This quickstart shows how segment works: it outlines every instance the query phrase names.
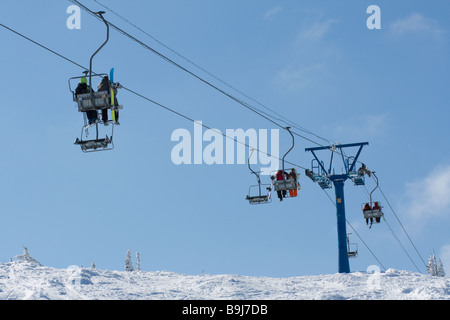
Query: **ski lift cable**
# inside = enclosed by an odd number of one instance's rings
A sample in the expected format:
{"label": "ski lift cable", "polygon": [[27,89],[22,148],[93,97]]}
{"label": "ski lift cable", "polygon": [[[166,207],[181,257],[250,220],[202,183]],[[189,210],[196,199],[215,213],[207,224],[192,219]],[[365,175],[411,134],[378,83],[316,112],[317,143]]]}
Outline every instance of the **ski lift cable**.
{"label": "ski lift cable", "polygon": [[8,30],[25,39],[56,55],[65,60],[85,70],[89,70],[89,68],[87,68],[70,59],[47,47],[16,31],[3,24],[0,23],[0,26]]}
{"label": "ski lift cable", "polygon": [[[85,70],[89,70],[89,69],[57,52],[49,48],[14,30],[10,28],[5,25],[0,23],[0,26],[8,30],[37,45],[53,54],[54,54],[75,65]],[[181,117],[192,122],[197,123],[195,120],[179,112],[160,103],[145,96],[122,85],[123,89],[156,105]],[[220,131],[202,123],[202,127],[212,130],[220,134],[226,138],[232,140],[249,148],[253,148],[257,151],[266,155],[274,158],[278,160],[282,160],[281,158],[273,156],[270,154],[252,146],[247,143],[240,141],[236,137],[231,137]],[[304,169],[306,168],[298,164],[289,161],[285,161],[285,162],[297,167]]]}
{"label": "ski lift cable", "polygon": [[[401,248],[407,256],[413,265],[414,265],[420,274],[420,270],[406,249],[402,243],[400,239],[396,234],[386,219],[386,218],[383,214],[383,220],[386,224],[391,232],[391,233],[394,238],[398,243]],[[413,247],[416,248],[415,246],[405,229],[403,229],[411,243],[412,243]],[[394,213],[395,217],[396,215],[388,200],[387,200],[385,196],[384,198],[386,202]],[[368,190],[367,189],[365,185],[364,188],[367,194],[367,196],[370,200],[370,195]],[[397,216],[397,219],[399,223],[402,227],[403,228],[403,226]],[[378,187],[381,191],[380,187],[378,185]],[[416,252],[420,255],[416,249]]]}
{"label": "ski lift cable", "polygon": [[[138,39],[112,23],[108,21],[108,25],[123,35],[134,41],[139,44],[146,49],[152,52],[161,58],[178,68],[196,78],[202,82],[233,100],[244,107],[277,126],[284,129],[285,127],[261,112],[242,100],[236,97],[213,84],[200,76],[189,70],[173,60]],[[76,0],[67,0],[79,6],[84,10],[98,19],[100,19],[94,12]],[[317,145],[322,146],[321,144],[296,132],[292,132],[296,135],[308,141]]]}
{"label": "ski lift cable", "polygon": [[383,197],[386,202],[394,215],[401,227],[408,239],[411,243],[417,254],[426,268],[427,265],[419,252],[416,246],[412,240],[408,233],[404,227],[398,216],[390,203],[387,198],[380,186],[378,186],[379,190]]}
{"label": "ski lift cable", "polygon": [[415,266],[419,273],[421,273],[420,269],[418,267],[415,263],[414,261],[408,253],[406,249],[403,245],[400,240],[395,233],[388,222],[387,221],[383,215],[383,219],[386,224],[390,230],[393,236],[397,241],[402,249],[408,257],[414,266]]}
{"label": "ski lift cable", "polygon": [[[213,74],[190,59],[187,58],[158,39],[141,28],[131,21],[104,4],[97,0],[93,0],[98,4],[118,17],[156,42],[179,57],[187,62],[205,73],[221,83],[262,107],[276,115],[276,116],[280,118],[271,117],[274,119],[282,122],[308,134],[312,135],[330,144],[330,140],[320,136],[289,119],[260,102],[246,94],[232,85]],[[255,108],[255,109],[268,116],[271,116],[259,109]]]}
{"label": "ski lift cable", "polygon": [[[378,184],[378,188],[384,199],[388,205],[395,217],[405,234],[413,247],[424,265],[426,267],[427,265],[420,254],[416,246],[412,240],[410,236],[406,230],[403,224],[400,220],[398,216],[393,208],[391,204],[388,200],[386,196],[379,185]],[[365,186],[363,187],[365,188],[367,193],[369,192]]]}
{"label": "ski lift cable", "polygon": [[[379,264],[384,270],[385,272],[386,270],[386,269],[379,259],[375,254],[369,247],[362,237],[351,224],[346,218],[346,222],[357,236],[361,241],[367,249]],[[331,197],[326,191],[325,189],[322,189],[332,204],[336,207],[336,204]]]}

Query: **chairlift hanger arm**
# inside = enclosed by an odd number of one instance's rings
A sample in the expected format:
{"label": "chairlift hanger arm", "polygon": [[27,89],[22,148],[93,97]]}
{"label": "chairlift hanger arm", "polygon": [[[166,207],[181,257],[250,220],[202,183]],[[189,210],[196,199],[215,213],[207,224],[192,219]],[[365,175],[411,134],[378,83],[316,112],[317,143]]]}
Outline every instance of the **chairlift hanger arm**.
{"label": "chairlift hanger arm", "polygon": [[107,32],[106,39],[102,45],[97,49],[91,57],[90,59],[89,78],[89,86],[92,93],[92,62],[94,57],[106,44],[109,40],[109,25],[108,23],[103,16],[103,14],[106,12],[102,11],[100,11],[96,13],[100,17],[106,26],[107,28]]}
{"label": "chairlift hanger arm", "polygon": [[253,147],[251,150],[251,152],[248,159],[248,167],[252,174],[255,174],[258,180],[258,183],[260,183],[260,179],[259,174],[254,171],[251,167],[250,164],[250,160],[252,155],[254,151]]}
{"label": "chairlift hanger arm", "polygon": [[289,132],[292,138],[292,145],[290,149],[285,153],[282,159],[282,164],[283,174],[285,169],[284,163],[286,162],[284,160],[287,154],[294,148],[295,142],[294,136],[290,130],[290,127],[288,127],[284,128]]}
{"label": "chairlift hanger arm", "polygon": [[375,188],[371,191],[369,196],[370,198],[370,203],[372,203],[372,193],[378,188],[379,184],[377,176],[376,177],[375,172],[371,172],[371,173],[375,179],[376,183],[376,184]]}

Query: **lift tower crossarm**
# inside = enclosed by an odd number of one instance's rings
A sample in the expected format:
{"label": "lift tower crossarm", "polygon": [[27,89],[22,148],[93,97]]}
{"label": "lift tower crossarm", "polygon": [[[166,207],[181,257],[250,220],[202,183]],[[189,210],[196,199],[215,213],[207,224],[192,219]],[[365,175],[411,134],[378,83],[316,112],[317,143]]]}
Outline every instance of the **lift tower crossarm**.
{"label": "lift tower crossarm", "polygon": [[[331,174],[331,172],[333,157],[334,152],[332,152],[331,157],[329,170],[327,171],[320,161],[319,160],[314,151],[327,150],[333,151],[333,149],[341,149],[351,147],[359,147],[359,149],[355,157],[354,158],[352,163],[349,168],[346,165],[346,169],[347,173],[353,171],[354,168],[363,147],[364,146],[370,144],[367,142],[362,142],[362,143],[340,144],[335,145],[331,146],[323,146],[319,147],[307,148],[306,147],[305,152],[308,151],[312,153],[315,158],[318,162],[324,172]],[[344,157],[342,152],[342,157]],[[344,165],[345,165],[345,161],[344,160]]]}

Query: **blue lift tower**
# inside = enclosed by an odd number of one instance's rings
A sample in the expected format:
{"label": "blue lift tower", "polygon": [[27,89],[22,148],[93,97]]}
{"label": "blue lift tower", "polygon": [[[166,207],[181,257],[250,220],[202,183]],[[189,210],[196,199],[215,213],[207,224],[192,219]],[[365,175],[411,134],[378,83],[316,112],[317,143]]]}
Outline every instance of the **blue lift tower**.
{"label": "blue lift tower", "polygon": [[[355,166],[359,157],[363,147],[369,143],[364,141],[363,143],[343,144],[334,145],[330,147],[329,146],[309,148],[305,149],[313,154],[314,158],[312,161],[312,170],[305,170],[308,177],[315,182],[317,182],[322,189],[326,189],[331,188],[333,183],[335,190],[336,198],[337,218],[338,245],[339,265],[339,273],[350,273],[349,257],[347,247],[347,239],[344,194],[344,184],[347,179],[352,180],[355,185],[364,185],[364,170],[356,170]],[[336,174],[333,169],[333,159],[335,153],[341,154],[344,167],[343,173]],[[331,151],[331,157],[328,169],[325,168],[325,163],[317,158],[316,151],[327,150]],[[355,156],[345,157],[342,148],[359,147]]]}

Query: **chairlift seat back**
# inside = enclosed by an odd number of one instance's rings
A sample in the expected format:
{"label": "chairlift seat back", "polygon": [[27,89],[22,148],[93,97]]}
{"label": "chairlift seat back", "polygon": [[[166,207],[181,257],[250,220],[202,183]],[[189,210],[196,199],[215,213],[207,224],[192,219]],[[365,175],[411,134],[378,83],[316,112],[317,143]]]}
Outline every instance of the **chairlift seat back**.
{"label": "chairlift seat back", "polygon": [[296,190],[298,187],[297,183],[295,179],[288,179],[284,180],[275,180],[273,183],[274,189],[275,191],[279,191]]}
{"label": "chairlift seat back", "polygon": [[376,218],[381,218],[383,215],[383,211],[382,213],[381,209],[377,209],[373,210],[369,210],[362,212],[364,213],[364,217],[365,219]]}
{"label": "chairlift seat back", "polygon": [[74,101],[76,101],[78,105],[78,111],[83,112],[94,110],[108,109],[111,108],[111,99],[110,92],[106,91],[101,91],[99,92],[88,93],[82,94],[74,95]]}
{"label": "chairlift seat back", "polygon": [[381,218],[383,215],[382,208],[379,203],[380,202],[375,202],[374,206],[368,205],[368,203],[363,204],[363,210],[364,218],[366,219],[377,218]]}

